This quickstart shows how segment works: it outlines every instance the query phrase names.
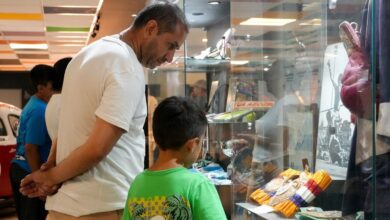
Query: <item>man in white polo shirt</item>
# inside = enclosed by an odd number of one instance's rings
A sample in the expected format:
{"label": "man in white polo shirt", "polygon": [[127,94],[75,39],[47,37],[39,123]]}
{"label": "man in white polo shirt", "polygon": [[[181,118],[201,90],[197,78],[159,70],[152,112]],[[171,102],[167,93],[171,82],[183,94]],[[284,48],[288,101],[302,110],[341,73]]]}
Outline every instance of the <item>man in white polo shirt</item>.
{"label": "man in white polo shirt", "polygon": [[183,43],[188,33],[188,24],[183,13],[178,6],[167,2],[160,2],[147,7],[140,12],[131,26],[119,34],[102,38],[84,48],[72,59],[66,70],[63,89],[56,158],[56,166],[48,170],[35,172],[24,179],[21,185],[21,192],[32,197],[51,194],[57,185],[62,184],[56,193],[48,197],[46,205],[51,219],[120,219],[126,199],[128,189],[135,176],[143,170],[143,163],[145,151],[145,139],[143,131],[143,127],[147,111],[143,67],[154,68],[166,62],[171,62],[175,52]]}

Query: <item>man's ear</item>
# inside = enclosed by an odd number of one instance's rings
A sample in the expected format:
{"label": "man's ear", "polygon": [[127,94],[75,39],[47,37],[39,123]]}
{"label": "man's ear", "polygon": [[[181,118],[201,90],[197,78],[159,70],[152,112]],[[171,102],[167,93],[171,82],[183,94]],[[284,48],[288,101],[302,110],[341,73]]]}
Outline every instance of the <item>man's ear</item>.
{"label": "man's ear", "polygon": [[150,20],[146,23],[144,31],[146,37],[147,36],[151,36],[152,34],[156,34],[157,36],[158,32],[158,25],[156,20]]}

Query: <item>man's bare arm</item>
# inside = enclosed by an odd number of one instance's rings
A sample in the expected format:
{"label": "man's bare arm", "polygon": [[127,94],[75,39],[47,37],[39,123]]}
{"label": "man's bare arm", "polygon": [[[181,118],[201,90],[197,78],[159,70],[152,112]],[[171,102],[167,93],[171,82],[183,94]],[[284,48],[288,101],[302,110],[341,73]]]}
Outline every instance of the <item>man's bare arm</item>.
{"label": "man's bare arm", "polygon": [[38,148],[39,146],[32,144],[25,144],[25,156],[28,163],[32,171],[38,170],[39,169],[41,164],[40,163],[40,158]]}
{"label": "man's bare arm", "polygon": [[77,148],[65,159],[52,168],[44,171],[40,170],[26,176],[22,181],[20,191],[25,195],[30,197],[45,196],[53,193],[53,189],[61,183],[85,172],[100,162],[111,150],[120,137],[124,132],[124,130],[109,123],[99,118],[98,117],[90,136],[84,144]]}

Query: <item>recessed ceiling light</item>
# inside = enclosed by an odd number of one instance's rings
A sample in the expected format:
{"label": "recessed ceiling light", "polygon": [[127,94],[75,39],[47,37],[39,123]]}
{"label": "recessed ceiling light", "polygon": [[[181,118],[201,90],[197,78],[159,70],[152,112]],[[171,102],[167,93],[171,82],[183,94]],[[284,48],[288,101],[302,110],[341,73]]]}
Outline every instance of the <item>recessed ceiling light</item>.
{"label": "recessed ceiling light", "polygon": [[196,16],[200,16],[205,14],[201,12],[195,12],[193,13],[192,14],[192,15]]}
{"label": "recessed ceiling light", "polygon": [[135,17],[137,16],[137,14],[133,14],[130,16]]}
{"label": "recessed ceiling light", "polygon": [[13,49],[15,50],[20,49],[31,49],[44,50],[48,49],[48,45],[46,44],[26,44],[14,43],[10,43],[9,46]]}
{"label": "recessed ceiling light", "polygon": [[86,39],[87,37],[88,36],[83,36],[79,35],[81,36],[73,35],[75,36],[69,35],[59,35],[55,36],[52,37],[56,38],[62,38],[77,39]]}
{"label": "recessed ceiling light", "polygon": [[240,23],[240,25],[247,25],[266,26],[283,26],[289,23],[296,21],[296,19],[286,19],[282,18],[278,19],[274,18],[250,18]]}
{"label": "recessed ceiling light", "polygon": [[62,44],[55,44],[56,46],[71,47],[81,47],[86,46],[84,44],[70,43],[66,43]]}
{"label": "recessed ceiling light", "polygon": [[74,43],[85,43],[85,40],[82,39],[78,40],[74,40],[65,39],[61,40],[54,40],[50,41],[50,43],[54,44],[65,43],[69,43],[67,42]]}
{"label": "recessed ceiling light", "polygon": [[202,38],[202,42],[206,43],[207,41],[208,43],[208,39],[206,38]]}
{"label": "recessed ceiling light", "polygon": [[209,1],[208,4],[213,5],[217,5],[221,3],[220,1]]}

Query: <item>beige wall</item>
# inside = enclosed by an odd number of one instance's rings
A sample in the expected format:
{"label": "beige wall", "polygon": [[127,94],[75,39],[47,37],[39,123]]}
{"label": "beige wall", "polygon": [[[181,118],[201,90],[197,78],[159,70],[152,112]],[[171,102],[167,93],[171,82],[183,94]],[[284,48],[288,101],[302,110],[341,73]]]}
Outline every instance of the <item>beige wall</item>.
{"label": "beige wall", "polygon": [[22,90],[20,89],[0,89],[0,102],[3,102],[14,105],[20,108],[21,108],[22,104],[22,99],[21,101],[22,95]]}

